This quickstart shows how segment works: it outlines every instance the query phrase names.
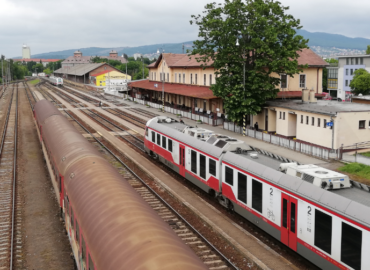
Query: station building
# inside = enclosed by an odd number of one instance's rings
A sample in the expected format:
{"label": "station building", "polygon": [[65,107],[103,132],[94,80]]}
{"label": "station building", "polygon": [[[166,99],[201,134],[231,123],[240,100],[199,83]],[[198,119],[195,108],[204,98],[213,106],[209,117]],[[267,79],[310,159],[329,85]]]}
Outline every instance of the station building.
{"label": "station building", "polygon": [[[226,113],[223,108],[223,101],[219,98],[214,96],[210,86],[215,83],[216,78],[212,60],[208,62],[205,68],[201,66],[206,63],[198,62],[195,57],[183,54],[162,53],[156,62],[149,65],[149,79],[130,83],[131,90],[130,93],[133,98],[140,98],[148,101],[162,103],[162,86],[164,90],[164,100],[167,105],[178,109],[191,110],[195,112],[207,114],[219,112]],[[280,76],[281,82],[277,98],[284,99],[301,99],[303,89],[309,89],[314,91],[316,99],[324,96],[322,92],[322,76],[323,70],[328,64],[319,56],[309,49],[304,49],[298,52],[299,56],[298,61],[298,65],[307,65],[300,74],[290,77],[285,74],[275,74],[272,76]]]}
{"label": "station building", "polygon": [[90,75],[90,83],[96,86],[104,87],[105,91],[112,91],[118,86],[122,86],[127,84],[127,82],[131,81],[131,76],[123,73],[116,70],[110,71],[112,70],[105,70],[95,73],[91,72]]}

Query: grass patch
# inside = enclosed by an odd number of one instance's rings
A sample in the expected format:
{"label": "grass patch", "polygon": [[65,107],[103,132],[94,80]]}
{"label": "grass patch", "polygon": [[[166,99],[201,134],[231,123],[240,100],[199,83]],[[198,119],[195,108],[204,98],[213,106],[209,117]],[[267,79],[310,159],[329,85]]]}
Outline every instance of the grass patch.
{"label": "grass patch", "polygon": [[337,169],[340,171],[345,172],[370,180],[370,166],[358,163],[352,163],[348,164]]}
{"label": "grass patch", "polygon": [[365,152],[363,153],[357,153],[361,155],[362,155],[366,157],[370,157],[370,152]]}
{"label": "grass patch", "polygon": [[40,82],[40,80],[38,79],[36,79],[29,82],[29,83],[33,85],[34,85]]}

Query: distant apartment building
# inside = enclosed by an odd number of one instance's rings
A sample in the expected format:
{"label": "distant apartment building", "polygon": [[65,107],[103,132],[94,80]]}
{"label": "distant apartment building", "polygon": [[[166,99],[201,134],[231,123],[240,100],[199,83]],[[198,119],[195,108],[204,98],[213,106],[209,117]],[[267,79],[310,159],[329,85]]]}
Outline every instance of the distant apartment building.
{"label": "distant apartment building", "polygon": [[[94,58],[94,56],[83,56],[82,52],[78,50],[74,52],[74,55],[69,57],[62,62],[62,67],[72,67],[76,65],[92,63],[92,58]],[[128,61],[123,57],[118,55],[117,51],[113,50],[109,51],[109,56],[98,56],[103,59],[104,59],[120,61],[121,63],[125,63]]]}
{"label": "distant apartment building", "polygon": [[338,65],[328,67],[328,88],[330,95],[344,100],[348,99],[351,93],[351,89],[349,85],[353,79],[355,71],[361,68],[365,69],[370,72],[370,55],[350,55],[346,56],[338,56]]}
{"label": "distant apartment building", "polygon": [[29,59],[31,58],[31,54],[30,47],[26,45],[23,45],[22,48],[22,58],[25,59]]}

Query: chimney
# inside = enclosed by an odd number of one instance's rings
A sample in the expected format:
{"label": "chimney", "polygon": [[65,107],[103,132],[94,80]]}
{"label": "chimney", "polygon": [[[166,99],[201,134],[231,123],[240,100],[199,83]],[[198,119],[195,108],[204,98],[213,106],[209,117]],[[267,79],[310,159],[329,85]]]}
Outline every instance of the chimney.
{"label": "chimney", "polygon": [[312,103],[317,103],[317,99],[315,98],[315,94],[314,90],[311,90],[309,93],[310,97],[309,95],[309,102]]}
{"label": "chimney", "polygon": [[309,101],[309,90],[307,89],[302,89],[302,102],[304,103],[308,103]]}

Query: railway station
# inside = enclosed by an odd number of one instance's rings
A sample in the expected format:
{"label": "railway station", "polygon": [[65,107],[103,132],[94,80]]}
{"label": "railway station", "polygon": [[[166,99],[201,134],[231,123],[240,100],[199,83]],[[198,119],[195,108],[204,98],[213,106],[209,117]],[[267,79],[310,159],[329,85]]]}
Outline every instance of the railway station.
{"label": "railway station", "polygon": [[[367,264],[367,257],[362,255],[368,248],[366,244],[368,217],[357,213],[368,211],[370,187],[331,170],[329,160],[323,160],[228,131],[223,126],[200,124],[191,119],[174,117],[171,112],[167,112],[106,93],[86,89],[84,84],[66,78],[62,80],[45,78],[35,85],[23,81],[9,85],[3,94],[8,105],[9,120],[3,119],[7,125],[14,125],[19,118],[27,116],[30,120],[28,126],[33,129],[33,145],[41,145],[38,162],[49,177],[43,179],[53,191],[54,211],[59,218],[49,231],[65,228],[64,240],[52,252],[70,245],[73,258],[77,258],[80,266],[89,269],[118,269],[118,264],[126,269],[134,265],[144,264],[153,254],[151,250],[176,258],[176,264],[155,257],[162,269],[241,269],[253,265],[258,269],[341,269],[348,266],[356,270]],[[26,214],[14,227],[31,230]],[[132,253],[147,238],[154,242],[152,246]],[[15,129],[8,128],[5,139],[17,137]],[[23,101],[22,114],[17,116],[17,99]],[[10,160],[12,143],[5,143],[5,152]],[[26,248],[31,249],[35,243],[19,238]],[[114,259],[116,252],[127,254],[132,260],[120,255],[121,260]],[[108,211],[111,207],[120,207],[119,215]],[[73,265],[77,260],[63,260],[64,266]],[[120,226],[126,227],[132,222],[136,224],[132,229],[122,230]],[[24,200],[32,207],[37,207],[28,196]],[[19,257],[19,265],[33,257]],[[20,160],[24,160],[31,149],[25,149]],[[139,234],[141,240],[136,243],[129,240]],[[25,162],[36,169],[32,159]],[[100,198],[85,195],[100,193]],[[52,250],[53,243],[46,243],[46,247]],[[103,248],[102,244],[116,248]],[[20,173],[24,179],[30,176]],[[340,226],[343,233],[336,231]],[[94,179],[104,179],[104,183]]]}

